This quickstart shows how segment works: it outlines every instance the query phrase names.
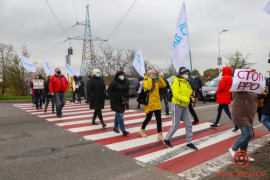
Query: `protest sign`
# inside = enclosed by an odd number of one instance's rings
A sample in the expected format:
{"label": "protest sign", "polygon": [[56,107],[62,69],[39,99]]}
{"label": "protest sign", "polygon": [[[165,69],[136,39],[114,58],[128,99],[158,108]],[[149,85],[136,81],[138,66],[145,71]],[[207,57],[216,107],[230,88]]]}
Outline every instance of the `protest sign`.
{"label": "protest sign", "polygon": [[43,89],[44,87],[44,80],[42,79],[33,79],[33,89]]}

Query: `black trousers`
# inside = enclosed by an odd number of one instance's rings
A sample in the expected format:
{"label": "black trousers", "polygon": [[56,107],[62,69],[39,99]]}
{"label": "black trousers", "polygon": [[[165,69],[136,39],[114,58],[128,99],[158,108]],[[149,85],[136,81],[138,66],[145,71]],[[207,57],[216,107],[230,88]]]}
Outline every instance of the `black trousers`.
{"label": "black trousers", "polygon": [[203,96],[202,91],[201,91],[198,89],[196,89],[195,94],[195,98],[199,97],[197,96],[199,95],[202,99],[204,102],[205,100]]}
{"label": "black trousers", "polygon": [[194,122],[199,122],[199,120],[195,111],[192,105],[192,104],[191,100],[188,107],[190,112],[194,119]]}
{"label": "black trousers", "polygon": [[147,124],[151,121],[153,113],[154,113],[156,118],[157,124],[157,131],[158,133],[162,132],[162,125],[161,114],[161,110],[156,110],[154,111],[148,111],[150,112],[146,114],[146,118],[143,123],[141,128],[144,129],[146,128]]}
{"label": "black trousers", "polygon": [[49,104],[49,100],[51,99],[52,107],[52,112],[54,112],[55,106],[54,96],[50,97],[48,96],[44,97],[46,98],[45,109],[46,112]]}
{"label": "black trousers", "polygon": [[96,119],[97,116],[103,125],[104,123],[101,109],[95,109],[92,121],[92,123],[94,123]]}
{"label": "black trousers", "polygon": [[262,108],[264,107],[258,107],[257,110],[258,114],[258,118],[261,123],[262,112]]}

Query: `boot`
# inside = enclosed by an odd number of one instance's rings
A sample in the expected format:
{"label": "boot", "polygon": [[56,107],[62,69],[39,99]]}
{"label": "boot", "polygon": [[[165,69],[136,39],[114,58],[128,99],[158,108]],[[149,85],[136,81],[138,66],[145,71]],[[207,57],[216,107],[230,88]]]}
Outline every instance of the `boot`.
{"label": "boot", "polygon": [[164,141],[164,138],[161,132],[157,134],[157,140],[162,141]]}
{"label": "boot", "polygon": [[147,137],[147,136],[144,129],[141,129],[140,132],[139,132],[141,137]]}

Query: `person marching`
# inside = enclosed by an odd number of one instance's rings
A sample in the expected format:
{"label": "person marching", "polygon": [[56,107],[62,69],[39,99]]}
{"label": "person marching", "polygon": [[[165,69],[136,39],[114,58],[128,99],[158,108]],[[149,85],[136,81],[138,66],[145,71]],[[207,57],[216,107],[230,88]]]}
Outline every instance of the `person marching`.
{"label": "person marching", "polygon": [[262,109],[262,124],[264,124],[264,125],[269,131],[270,133],[270,94],[268,86],[266,86],[265,92],[267,95],[265,99],[264,100],[264,107]]}
{"label": "person marching", "polygon": [[[231,78],[232,71],[230,67],[223,67],[222,72],[222,77],[219,83],[218,90],[217,88],[216,102],[219,104],[218,109],[218,113],[216,119],[216,120],[214,123],[210,125],[213,128],[217,128],[221,117],[222,112],[223,108],[225,112],[231,121],[231,115],[229,107],[229,104],[231,104],[231,92],[229,91],[232,85],[232,76]],[[235,132],[239,129],[236,125],[233,131]]]}
{"label": "person marching", "polygon": [[72,99],[69,101],[71,102],[75,101],[73,99],[73,86],[74,76],[70,76],[69,89],[69,91],[71,95]]}
{"label": "person marching", "polygon": [[76,101],[76,93],[77,95],[79,104],[80,102],[81,104],[81,98],[80,85],[81,85],[79,80],[77,76],[74,76],[73,87],[72,85],[73,89],[73,96],[72,100],[73,98],[73,103],[77,102]]}
{"label": "person marching", "polygon": [[[141,76],[139,76],[137,86],[136,84],[136,89],[137,95],[138,97],[143,87],[143,79],[145,79]],[[137,109],[140,109],[140,104],[138,101],[138,104]]]}
{"label": "person marching", "polygon": [[111,110],[116,112],[115,113],[114,127],[113,130],[114,132],[119,133],[118,126],[119,125],[122,132],[124,136],[128,135],[130,133],[125,130],[125,128],[123,116],[124,110],[125,112],[126,106],[128,101],[127,100],[129,89],[128,85],[127,78],[125,78],[125,75],[123,71],[118,71],[115,76],[114,79],[109,86],[107,91],[109,95],[110,99]]}
{"label": "person marching", "polygon": [[51,75],[49,75],[49,77],[48,75],[44,84],[44,92],[46,100],[44,113],[45,112],[46,114],[49,102],[49,99],[51,99],[52,107],[52,111],[53,115],[55,113],[54,108],[55,110],[55,104],[54,99],[49,90],[49,85],[51,77]]}
{"label": "person marching", "polygon": [[204,98],[203,94],[202,93],[202,82],[199,76],[197,75],[195,75],[195,79],[194,77],[195,81],[195,84],[194,82],[195,86],[195,98],[199,97],[198,96],[198,94],[199,94],[203,101],[204,104],[206,101]]}
{"label": "person marching", "polygon": [[64,106],[66,102],[65,92],[68,86],[68,82],[64,75],[62,74],[60,68],[56,68],[55,70],[55,74],[51,77],[49,85],[49,89],[52,96],[55,96],[52,98],[54,98],[56,106],[57,117],[60,118],[62,117],[62,109]]}
{"label": "person marching", "polygon": [[148,123],[151,121],[152,115],[154,113],[156,118],[157,124],[157,140],[163,141],[164,139],[163,135],[162,134],[162,129],[161,110],[161,104],[159,92],[159,88],[163,88],[166,87],[166,84],[162,77],[160,77],[156,76],[156,72],[153,70],[148,70],[147,75],[145,75],[143,83],[143,87],[145,91],[149,91],[149,99],[148,104],[144,106],[144,110],[146,114],[146,118],[143,123],[140,132],[139,132],[141,137],[147,137],[147,134],[145,133],[145,129]]}
{"label": "person marching", "polygon": [[168,90],[169,88],[170,90],[170,85],[168,81],[165,79],[164,78],[164,73],[160,73],[159,76],[162,77],[166,84],[166,87],[164,88],[159,88],[160,99],[162,103],[162,100],[164,100],[165,107],[165,111],[167,118],[169,115],[169,106],[167,98]]}
{"label": "person marching", "polygon": [[[42,110],[43,97],[44,93],[44,88],[40,89],[35,89],[34,86],[34,79],[30,84],[30,85],[33,89],[32,92],[32,96],[36,97],[35,98],[36,110]],[[37,75],[36,74],[35,79],[41,79],[41,75]],[[40,103],[38,102],[39,100],[40,102]]]}
{"label": "person marching", "polygon": [[102,124],[102,127],[105,128],[106,126],[106,125],[103,120],[102,111],[103,108],[104,110],[105,99],[106,93],[106,89],[104,81],[101,77],[100,70],[98,69],[94,69],[93,72],[93,76],[90,81],[89,84],[88,89],[90,93],[90,109],[94,109],[95,110],[94,113],[92,120],[92,124],[94,125],[98,125],[98,123],[96,123],[96,117],[98,116],[99,119]]}
{"label": "person marching", "polygon": [[172,116],[172,125],[169,130],[164,141],[162,142],[168,147],[173,147],[170,142],[170,140],[179,127],[181,119],[182,119],[185,125],[187,143],[187,147],[197,150],[198,148],[191,142],[192,140],[193,135],[192,130],[192,124],[190,114],[188,107],[191,98],[194,103],[196,98],[192,98],[193,91],[188,80],[188,75],[190,71],[184,67],[180,67],[178,75],[174,78],[173,83],[171,87],[172,93],[173,95],[171,108]]}

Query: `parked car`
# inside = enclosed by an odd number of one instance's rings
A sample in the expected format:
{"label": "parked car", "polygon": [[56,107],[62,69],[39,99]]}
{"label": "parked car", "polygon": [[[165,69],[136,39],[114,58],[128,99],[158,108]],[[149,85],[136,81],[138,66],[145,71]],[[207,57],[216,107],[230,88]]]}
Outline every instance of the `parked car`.
{"label": "parked car", "polygon": [[205,99],[217,100],[216,99],[216,94],[218,87],[220,79],[218,77],[210,81],[202,87],[202,93]]}

